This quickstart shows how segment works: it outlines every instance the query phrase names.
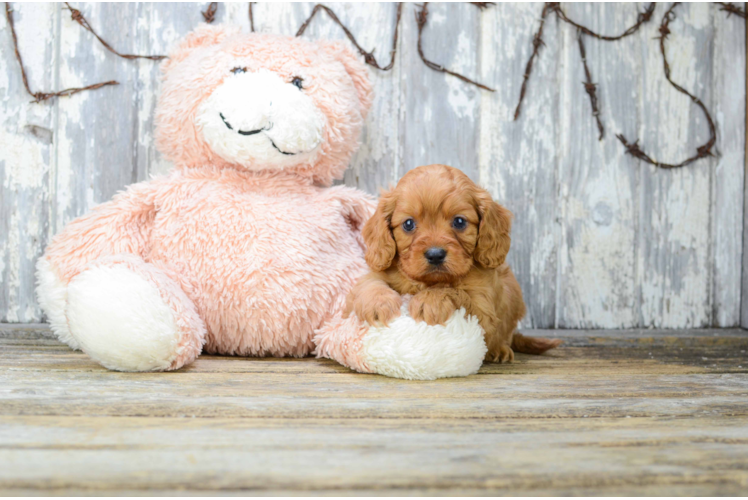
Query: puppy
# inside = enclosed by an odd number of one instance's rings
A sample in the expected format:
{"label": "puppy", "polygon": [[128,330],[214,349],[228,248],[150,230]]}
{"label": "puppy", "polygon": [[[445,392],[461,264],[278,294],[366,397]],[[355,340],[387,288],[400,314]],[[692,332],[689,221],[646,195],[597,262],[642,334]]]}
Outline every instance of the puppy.
{"label": "puppy", "polygon": [[403,294],[413,294],[408,309],[412,317],[432,325],[445,323],[457,308],[464,307],[468,314],[476,316],[485,332],[485,339],[488,350],[486,360],[510,363],[514,358],[514,351],[539,354],[560,344],[560,340],[525,337],[514,330],[526,311],[520,287],[505,259],[510,247],[511,212],[492,200],[488,192],[474,184],[463,172],[451,167],[439,164],[419,167],[404,175],[395,188],[381,195],[376,212],[363,227],[363,237],[367,247],[365,258],[372,271],[360,279],[347,297],[345,317],[353,313],[370,324],[386,324],[400,314]]}

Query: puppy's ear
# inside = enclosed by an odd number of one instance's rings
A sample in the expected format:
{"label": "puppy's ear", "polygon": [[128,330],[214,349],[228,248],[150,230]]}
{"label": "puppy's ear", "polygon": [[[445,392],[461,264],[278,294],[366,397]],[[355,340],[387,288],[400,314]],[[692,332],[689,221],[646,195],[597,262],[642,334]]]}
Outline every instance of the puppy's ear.
{"label": "puppy's ear", "polygon": [[479,187],[474,194],[476,207],[481,219],[478,231],[478,240],[474,252],[474,259],[483,266],[489,268],[496,268],[503,264],[510,248],[511,240],[510,236],[512,220],[512,213],[504,207],[493,201],[489,193]]}
{"label": "puppy's ear", "polygon": [[390,228],[391,219],[396,203],[396,198],[393,190],[388,191],[381,194],[376,211],[368,220],[364,226],[362,233],[366,247],[365,259],[370,268],[376,271],[382,271],[389,268],[396,254],[396,244]]}

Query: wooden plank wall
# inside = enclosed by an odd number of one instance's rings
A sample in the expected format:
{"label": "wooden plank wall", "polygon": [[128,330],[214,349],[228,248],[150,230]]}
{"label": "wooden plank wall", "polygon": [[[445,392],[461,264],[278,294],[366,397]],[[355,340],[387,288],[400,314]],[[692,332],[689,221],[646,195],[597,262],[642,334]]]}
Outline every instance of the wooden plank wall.
{"label": "wooden plank wall", "polygon": [[[345,177],[345,183],[375,193],[418,165],[440,161],[461,168],[515,213],[512,251],[509,259],[522,285],[530,311],[522,326],[538,328],[728,327],[748,324],[744,260],[745,147],[746,46],[745,21],[704,3],[678,6],[667,48],[674,79],[703,99],[718,126],[717,156],[679,170],[663,171],[627,156],[614,134],[640,139],[648,154],[664,161],[681,161],[709,137],[702,112],[665,81],[657,38],[659,21],[669,5],[657,5],[652,21],[634,35],[614,43],[586,38],[587,57],[598,91],[605,136],[601,142],[582,83],[584,77],[574,29],[550,16],[545,29],[545,45],[537,59],[520,120],[511,120],[543,4],[498,4],[483,11],[466,4],[429,4],[430,16],[423,38],[424,52],[433,60],[497,89],[492,94],[425,67],[417,54],[416,4],[404,5],[397,60],[391,72],[370,71],[377,93],[359,151]],[[24,91],[6,20],[0,19],[0,280],[0,322],[37,322],[43,317],[33,295],[35,262],[51,237],[70,220],[106,200],[125,185],[168,171],[153,144],[153,117],[158,85],[158,64],[147,60],[127,61],[110,54],[58,4],[13,4],[19,41],[33,90],[52,90],[116,78],[121,85],[34,105]],[[123,53],[162,53],[201,21],[206,4],[80,4],[75,4],[104,38]],[[396,4],[329,4],[366,48],[374,47],[381,62],[389,58]],[[563,4],[569,16],[604,34],[618,34],[632,24],[646,4]],[[314,4],[259,4],[254,7],[257,31],[294,35]],[[249,31],[247,4],[219,4],[216,22],[232,22]],[[345,37],[340,29],[321,13],[303,36],[309,39]]]}

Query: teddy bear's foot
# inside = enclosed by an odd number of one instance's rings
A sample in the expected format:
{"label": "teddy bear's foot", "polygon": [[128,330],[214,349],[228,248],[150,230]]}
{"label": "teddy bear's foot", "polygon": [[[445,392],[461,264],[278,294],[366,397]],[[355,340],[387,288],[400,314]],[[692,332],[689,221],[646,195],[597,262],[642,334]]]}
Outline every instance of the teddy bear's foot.
{"label": "teddy bear's foot", "polygon": [[120,371],[156,371],[177,369],[195,359],[201,352],[205,337],[205,326],[194,305],[181,288],[167,273],[135,256],[121,255],[96,261],[71,280],[67,288],[66,316],[70,334],[83,351],[107,368]]}
{"label": "teddy bear's foot", "polygon": [[59,340],[75,350],[80,350],[79,344],[70,333],[65,314],[65,309],[67,301],[67,285],[60,279],[47,258],[43,257],[37,261],[36,269],[37,287],[36,291],[39,304],[46,314],[52,330]]}
{"label": "teddy bear's foot", "polygon": [[327,357],[360,372],[375,373],[397,378],[420,380],[432,380],[440,378],[466,376],[476,373],[482,365],[487,350],[483,330],[475,317],[467,316],[463,308],[454,312],[445,324],[432,326],[420,321],[416,321],[409,316],[408,307],[409,297],[405,296],[401,310],[401,316],[393,320],[385,327],[369,325],[361,321],[353,314],[347,319],[338,318],[329,322],[318,331],[316,337],[318,356]]}

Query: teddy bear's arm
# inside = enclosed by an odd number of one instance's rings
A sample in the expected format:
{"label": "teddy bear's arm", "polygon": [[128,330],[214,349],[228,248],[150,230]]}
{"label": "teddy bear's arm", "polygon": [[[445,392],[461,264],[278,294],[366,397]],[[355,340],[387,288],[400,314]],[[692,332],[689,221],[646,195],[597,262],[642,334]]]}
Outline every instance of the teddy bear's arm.
{"label": "teddy bear's arm", "polygon": [[102,257],[119,254],[131,254],[143,257],[147,254],[150,245],[149,238],[156,210],[155,205],[156,187],[152,181],[132,185],[122,192],[115,195],[111,201],[101,204],[88,213],[71,222],[55,237],[47,248],[45,257],[56,270],[59,278],[67,282],[80,272],[88,263]]}
{"label": "teddy bear's arm", "polygon": [[321,199],[325,201],[337,201],[341,207],[341,213],[348,223],[354,233],[359,244],[364,251],[366,247],[361,232],[364,224],[369,219],[376,209],[376,199],[372,196],[364,192],[357,189],[345,186],[336,186],[324,190]]}

